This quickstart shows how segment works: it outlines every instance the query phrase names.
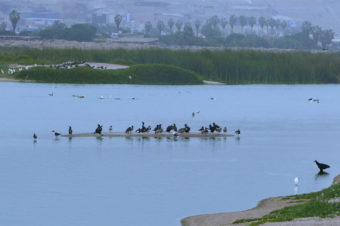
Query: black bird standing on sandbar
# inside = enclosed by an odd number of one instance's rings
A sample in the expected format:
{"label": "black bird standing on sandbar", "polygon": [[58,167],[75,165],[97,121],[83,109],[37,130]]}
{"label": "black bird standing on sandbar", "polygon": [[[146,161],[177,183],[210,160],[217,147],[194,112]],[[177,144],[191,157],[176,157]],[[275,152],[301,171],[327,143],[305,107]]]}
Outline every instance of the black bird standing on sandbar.
{"label": "black bird standing on sandbar", "polygon": [[37,138],[37,136],[34,132],[33,137],[35,141]]}
{"label": "black bird standing on sandbar", "polygon": [[326,164],[320,163],[316,160],[314,161],[318,167],[320,171],[320,173],[323,173],[323,170],[329,168],[330,168],[330,166]]}
{"label": "black bird standing on sandbar", "polygon": [[54,130],[50,131],[53,132],[56,137],[59,137],[57,136],[62,135]]}
{"label": "black bird standing on sandbar", "polygon": [[72,128],[73,127],[69,126],[69,130],[68,131],[69,135],[72,135],[73,131],[72,132]]}
{"label": "black bird standing on sandbar", "polygon": [[94,133],[95,135],[97,133],[101,135],[102,129],[102,125],[98,124],[96,129]]}

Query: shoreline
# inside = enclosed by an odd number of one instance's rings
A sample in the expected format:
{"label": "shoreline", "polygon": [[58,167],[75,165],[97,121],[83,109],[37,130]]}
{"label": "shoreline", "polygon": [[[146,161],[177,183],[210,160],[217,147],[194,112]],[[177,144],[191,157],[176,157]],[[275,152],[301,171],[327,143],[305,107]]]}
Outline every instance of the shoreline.
{"label": "shoreline", "polygon": [[[181,226],[222,226],[233,225],[240,226],[249,225],[249,221],[248,223],[233,224],[234,221],[242,219],[256,218],[260,218],[269,213],[275,210],[284,208],[284,207],[297,205],[302,203],[300,202],[293,202],[288,198],[286,198],[290,196],[280,196],[278,197],[268,198],[260,201],[258,205],[252,209],[234,212],[226,212],[211,214],[205,214],[186,217],[181,220]],[[263,224],[266,225],[318,225],[340,225],[340,216],[332,218],[322,218],[316,217],[296,219],[292,221],[288,222],[274,222]],[[332,185],[340,183],[340,174],[333,179]]]}

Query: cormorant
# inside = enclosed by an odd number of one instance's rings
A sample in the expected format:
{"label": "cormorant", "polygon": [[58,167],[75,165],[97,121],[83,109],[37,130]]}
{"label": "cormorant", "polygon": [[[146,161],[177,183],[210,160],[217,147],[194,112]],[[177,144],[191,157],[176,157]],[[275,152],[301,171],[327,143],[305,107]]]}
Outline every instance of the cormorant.
{"label": "cormorant", "polygon": [[320,171],[320,173],[323,173],[323,170],[329,168],[330,168],[330,166],[326,164],[320,163],[316,160],[314,161],[318,167]]}
{"label": "cormorant", "polygon": [[53,132],[56,137],[59,137],[57,136],[62,135],[54,130],[50,131]]}
{"label": "cormorant", "polygon": [[72,135],[73,131],[72,132],[72,128],[73,127],[69,126],[69,130],[68,131],[69,135]]}
{"label": "cormorant", "polygon": [[94,133],[96,133],[101,134],[102,130],[102,127],[99,123]]}
{"label": "cormorant", "polygon": [[133,130],[133,128],[135,127],[131,126],[127,128],[125,132],[125,133],[130,134]]}
{"label": "cormorant", "polygon": [[35,141],[37,138],[37,136],[34,132],[33,137]]}

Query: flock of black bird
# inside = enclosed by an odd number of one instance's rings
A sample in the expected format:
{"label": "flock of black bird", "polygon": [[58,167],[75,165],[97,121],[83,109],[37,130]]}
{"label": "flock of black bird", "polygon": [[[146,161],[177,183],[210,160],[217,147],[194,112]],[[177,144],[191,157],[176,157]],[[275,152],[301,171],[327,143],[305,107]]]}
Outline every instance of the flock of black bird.
{"label": "flock of black bird", "polygon": [[[191,129],[186,123],[184,127],[177,130],[177,128],[176,124],[168,125],[165,131],[168,133],[172,132],[175,137],[178,133],[189,133]],[[216,132],[219,133],[222,131],[222,128],[218,125],[215,123],[211,123],[208,128],[203,126],[197,131],[199,131],[203,134],[212,133]],[[142,122],[142,126],[135,131],[135,132],[140,133],[149,133],[152,129],[150,125],[146,127],[144,122]],[[324,170],[331,167],[330,166],[326,164],[318,162],[317,160],[314,161],[319,169],[319,174],[323,174],[326,173],[322,170]],[[157,124],[155,128],[152,130],[156,134],[163,133],[164,131],[162,127],[162,124]],[[98,124],[96,129],[95,130],[94,134],[97,134],[102,135],[103,126],[99,124]],[[125,130],[125,133],[128,134],[132,133],[134,129],[134,126],[132,125]],[[50,131],[57,137],[62,135],[54,130]],[[71,126],[69,126],[68,133],[70,135],[74,134]],[[241,131],[239,129],[235,131],[235,134],[240,135]],[[33,139],[36,141],[38,137],[34,132],[33,137]],[[227,131],[227,127],[224,127],[222,132],[226,133]],[[109,128],[110,133],[112,130],[112,124]]]}
{"label": "flock of black bird", "polygon": [[[135,130],[136,133],[149,133],[153,131],[156,134],[160,134],[164,132],[171,133],[175,135],[179,133],[188,133],[192,130],[191,129],[186,123],[183,128],[177,129],[177,128],[176,124],[172,124],[166,127],[166,129],[163,129],[162,124],[157,124],[155,128],[153,130],[151,126],[146,126],[144,122],[143,121],[141,127]],[[219,133],[223,131],[225,134],[227,131],[227,127],[222,128],[218,125],[215,123],[211,123],[213,124],[209,124],[209,127],[205,127],[203,126],[197,131],[200,131],[202,135],[203,134],[212,133],[216,132]],[[103,126],[99,124],[98,124],[94,134],[97,134],[102,135],[102,130]],[[133,125],[129,127],[125,130],[125,134],[130,134],[134,131],[134,127]],[[239,129],[235,131],[235,134],[240,135],[240,131]],[[72,132],[72,128],[70,127],[69,127],[69,133],[71,136]],[[109,129],[110,133],[112,130],[112,126],[110,126]]]}

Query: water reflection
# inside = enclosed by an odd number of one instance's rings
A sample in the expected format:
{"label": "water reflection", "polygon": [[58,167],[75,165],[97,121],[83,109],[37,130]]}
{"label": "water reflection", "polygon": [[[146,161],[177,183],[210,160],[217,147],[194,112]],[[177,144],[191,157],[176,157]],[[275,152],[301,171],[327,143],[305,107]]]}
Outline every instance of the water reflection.
{"label": "water reflection", "polygon": [[324,172],[320,172],[315,175],[315,181],[319,179],[327,178],[329,175],[329,173],[322,171]]}

